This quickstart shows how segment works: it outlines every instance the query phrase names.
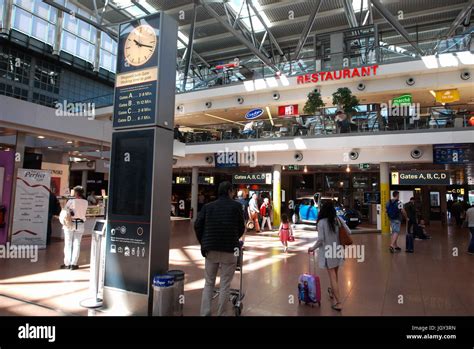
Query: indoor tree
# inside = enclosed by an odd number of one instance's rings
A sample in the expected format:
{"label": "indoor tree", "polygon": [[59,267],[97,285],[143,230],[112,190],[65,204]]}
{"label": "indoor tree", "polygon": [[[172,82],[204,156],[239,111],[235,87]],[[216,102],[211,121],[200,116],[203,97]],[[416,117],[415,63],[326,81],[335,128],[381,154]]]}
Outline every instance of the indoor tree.
{"label": "indoor tree", "polygon": [[306,114],[315,115],[319,110],[325,106],[325,104],[322,99],[320,94],[319,91],[315,90],[308,94],[308,98],[303,109],[304,113]]}
{"label": "indoor tree", "polygon": [[339,88],[333,95],[333,105],[338,107],[338,108],[343,110],[346,115],[350,116],[353,112],[357,112],[356,107],[360,103],[358,97],[354,96],[349,88],[345,87],[343,88]]}

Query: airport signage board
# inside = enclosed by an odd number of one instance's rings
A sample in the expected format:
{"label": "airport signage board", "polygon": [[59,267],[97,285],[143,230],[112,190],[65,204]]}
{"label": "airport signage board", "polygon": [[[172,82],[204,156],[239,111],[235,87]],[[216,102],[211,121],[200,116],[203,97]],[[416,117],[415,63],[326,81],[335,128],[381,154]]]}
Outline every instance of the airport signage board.
{"label": "airport signage board", "polygon": [[443,103],[452,103],[460,100],[460,96],[459,91],[458,89],[449,89],[447,90],[441,90],[435,91],[436,98],[436,102]]}
{"label": "airport signage board", "polygon": [[433,163],[438,164],[457,164],[470,163],[474,162],[474,143],[467,143],[465,144],[439,144],[433,145]]}
{"label": "airport signage board", "polygon": [[232,181],[233,184],[262,184],[271,185],[272,183],[272,174],[270,173],[239,173],[237,174],[233,174]]}
{"label": "airport signage board", "polygon": [[327,71],[310,73],[298,76],[297,79],[297,84],[315,83],[331,81],[365,77],[373,76],[377,76],[378,65],[369,66],[357,68],[347,68],[339,70],[333,71]]}
{"label": "airport signage board", "polygon": [[201,185],[213,185],[214,183],[214,176],[199,176],[198,179],[198,184]]}
{"label": "airport signage board", "polygon": [[391,185],[415,185],[419,186],[424,185],[450,185],[450,177],[448,171],[393,171],[391,174]]}

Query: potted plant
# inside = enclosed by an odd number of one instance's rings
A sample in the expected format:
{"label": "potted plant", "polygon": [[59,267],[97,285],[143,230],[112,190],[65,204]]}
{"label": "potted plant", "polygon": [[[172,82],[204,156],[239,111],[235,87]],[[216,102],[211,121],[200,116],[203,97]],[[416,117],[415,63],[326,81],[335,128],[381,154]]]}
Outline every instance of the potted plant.
{"label": "potted plant", "polygon": [[[322,119],[320,109],[326,106],[322,99],[320,92],[315,90],[308,94],[308,98],[303,109],[304,114],[314,115],[315,117],[312,121],[308,119],[307,123],[323,124],[322,126],[324,130],[324,122]],[[308,125],[305,124],[305,128],[307,129]],[[321,128],[317,128],[319,133],[320,129]]]}
{"label": "potted plant", "polygon": [[356,106],[360,103],[358,98],[352,94],[351,89],[344,87],[346,88],[339,88],[333,95],[333,105],[338,107],[338,110],[342,110],[347,117],[343,120],[339,120],[339,132],[344,133],[351,132],[353,126],[357,126],[352,124],[351,125],[352,114],[357,111]]}

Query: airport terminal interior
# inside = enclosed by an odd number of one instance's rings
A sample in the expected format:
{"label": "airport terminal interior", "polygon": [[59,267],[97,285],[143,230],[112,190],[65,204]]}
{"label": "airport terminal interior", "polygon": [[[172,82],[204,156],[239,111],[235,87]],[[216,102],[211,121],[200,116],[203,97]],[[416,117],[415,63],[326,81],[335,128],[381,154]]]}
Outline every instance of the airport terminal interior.
{"label": "airport terminal interior", "polygon": [[474,314],[474,39],[473,0],[0,0],[0,316],[206,316],[465,316]]}

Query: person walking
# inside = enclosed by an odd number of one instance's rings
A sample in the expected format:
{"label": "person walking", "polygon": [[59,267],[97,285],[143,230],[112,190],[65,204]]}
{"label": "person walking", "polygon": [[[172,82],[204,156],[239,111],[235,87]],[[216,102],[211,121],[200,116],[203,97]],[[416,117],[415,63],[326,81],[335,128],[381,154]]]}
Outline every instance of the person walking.
{"label": "person walking", "polygon": [[339,229],[345,228],[348,233],[350,230],[344,221],[338,218],[336,212],[333,202],[327,202],[322,205],[321,210],[318,216],[317,224],[318,238],[314,245],[308,249],[308,253],[312,253],[319,248],[318,257],[318,263],[320,268],[327,269],[331,287],[327,289],[332,302],[332,310],[342,311],[341,301],[342,301],[339,288],[338,272],[344,261],[344,254],[339,251],[344,247],[340,244],[339,237]]}
{"label": "person walking", "polygon": [[262,222],[261,229],[264,230],[265,228],[265,224],[268,223],[268,228],[271,232],[272,228],[271,219],[271,211],[272,209],[270,203],[269,198],[264,198],[263,202],[260,208],[260,214],[262,218]]}
{"label": "person walking", "polygon": [[471,234],[471,238],[470,243],[468,247],[468,253],[472,255],[474,255],[474,206],[471,206],[466,212],[466,217],[467,225],[469,229]]}
{"label": "person walking", "polygon": [[415,202],[415,198],[411,197],[409,202],[404,205],[404,209],[406,213],[408,218],[407,223],[407,227],[406,248],[406,252],[410,253],[414,253],[414,243],[415,233],[417,230],[417,216]]}
{"label": "person walking", "polygon": [[84,190],[81,186],[77,186],[73,189],[74,193],[74,198],[68,201],[65,206],[65,210],[69,211],[72,221],[72,226],[70,227],[63,226],[64,234],[64,264],[59,268],[64,269],[68,269],[75,270],[79,268],[78,263],[80,252],[80,247],[82,238],[84,231],[84,227],[86,220],[86,213],[88,206],[88,202],[85,198],[84,194]]}
{"label": "person walking", "polygon": [[[237,194],[237,197],[236,202],[237,202],[241,205],[245,223],[249,220],[249,216],[248,209],[249,203],[247,199],[245,198],[244,193],[242,190],[239,190]],[[241,238],[241,241],[245,242],[245,231]]]}
{"label": "person walking", "polygon": [[453,204],[451,209],[452,211],[452,215],[454,216],[455,220],[457,226],[460,227],[462,226],[462,216],[464,212],[464,209],[461,201],[460,200],[456,200]]}
{"label": "person walking", "polygon": [[287,215],[286,214],[282,214],[281,219],[281,223],[279,229],[279,234],[280,240],[282,244],[284,247],[284,252],[285,254],[288,250],[288,242],[290,239],[290,237],[293,237],[293,231]]}
{"label": "person walking", "polygon": [[402,217],[405,217],[407,220],[407,215],[403,207],[403,203],[399,199],[399,192],[395,190],[392,194],[392,199],[386,203],[386,212],[390,220],[391,234],[391,242],[389,250],[392,253],[401,251],[401,249],[398,245],[398,238],[400,233]]}
{"label": "person walking", "polygon": [[257,194],[253,193],[250,201],[249,202],[249,208],[248,206],[249,215],[250,219],[254,222],[255,230],[256,232],[260,232],[259,217],[259,210],[257,198]]}
{"label": "person walking", "polygon": [[239,239],[244,234],[245,226],[244,217],[241,205],[233,199],[233,192],[232,184],[226,181],[220,184],[218,190],[218,199],[205,205],[199,214],[194,224],[194,229],[198,240],[201,246],[201,252],[205,259],[205,284],[202,295],[201,306],[201,316],[211,316],[211,304],[214,292],[216,278],[219,268],[221,268],[220,277],[220,289],[218,305],[218,316],[226,315],[226,311],[229,301],[230,285],[234,275],[240,251],[240,244]]}

